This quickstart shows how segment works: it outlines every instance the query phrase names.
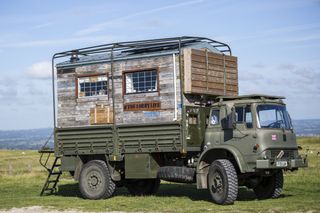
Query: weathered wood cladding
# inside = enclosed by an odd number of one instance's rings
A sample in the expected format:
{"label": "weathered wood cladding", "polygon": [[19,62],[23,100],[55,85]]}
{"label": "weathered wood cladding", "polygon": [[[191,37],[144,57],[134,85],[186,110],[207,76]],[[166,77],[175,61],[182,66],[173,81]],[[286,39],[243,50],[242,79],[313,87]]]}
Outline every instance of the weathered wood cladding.
{"label": "weathered wood cladding", "polygon": [[[115,112],[115,123],[118,124],[142,124],[164,122],[170,122],[174,120],[175,116],[175,105],[177,115],[175,120],[180,120],[181,116],[181,100],[180,85],[179,56],[175,56],[175,64],[173,61],[173,55],[165,55],[163,56],[157,56],[118,61],[113,61],[113,69],[111,72],[111,63],[105,63],[80,66],[73,69],[62,70],[58,69],[57,73],[58,123],[58,127],[72,127],[105,124],[114,122],[110,116]],[[205,50],[185,48],[183,51],[182,62],[181,66],[184,74],[184,81],[183,85],[185,94],[184,99],[184,105],[194,105],[199,99],[199,95],[206,94],[212,96],[224,95],[224,88],[227,95],[238,95],[238,87],[237,58],[216,53]],[[156,90],[143,93],[134,93],[126,94],[126,79],[125,75],[128,73],[145,71],[150,70],[156,71],[157,79],[157,83]],[[78,90],[78,78],[91,76],[103,75],[108,77],[108,90],[106,95],[89,97],[85,96],[79,97]],[[96,118],[100,115],[92,112],[100,112],[99,106],[104,106],[108,113],[102,118]],[[112,77],[114,82],[114,98],[115,108],[113,111],[112,88]],[[176,65],[176,89],[174,86],[174,64]],[[176,91],[176,105],[175,102],[175,89]]]}
{"label": "weathered wood cladding", "polygon": [[[132,60],[117,61],[113,62],[113,66],[116,122],[118,124],[126,124],[164,122],[168,122],[173,121],[175,108],[174,99],[174,88],[173,55],[168,55],[149,58],[144,58]],[[57,81],[58,115],[57,119],[58,123],[58,127],[63,127],[86,126],[90,125],[90,112],[98,105],[112,108],[113,103],[112,96],[112,75],[110,63],[90,65],[76,67],[73,72],[68,71],[58,70],[57,75]],[[158,82],[159,91],[155,92],[132,94],[123,94],[124,78],[123,73],[127,71],[149,70],[156,69],[158,73]],[[108,85],[108,94],[105,96],[79,97],[77,92],[78,88],[77,81],[78,77],[89,75],[96,75],[99,74],[109,76]],[[133,103],[138,103],[151,102],[160,103],[160,110],[124,110],[124,106]],[[176,55],[176,78],[177,118],[179,119],[181,114],[180,99],[179,61]]]}
{"label": "weathered wood cladding", "polygon": [[238,82],[237,61],[236,57],[226,55],[210,52],[207,50],[202,50],[187,48],[183,50],[184,58],[184,92],[187,94],[195,94],[220,95],[238,95]]}

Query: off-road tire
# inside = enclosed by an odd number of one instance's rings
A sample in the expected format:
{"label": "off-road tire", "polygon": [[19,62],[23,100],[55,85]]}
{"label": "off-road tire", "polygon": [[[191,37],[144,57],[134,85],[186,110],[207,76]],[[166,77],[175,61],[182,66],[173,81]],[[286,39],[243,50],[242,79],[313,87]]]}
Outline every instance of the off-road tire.
{"label": "off-road tire", "polygon": [[136,196],[152,195],[156,193],[158,191],[160,184],[160,179],[156,178],[158,179],[130,179],[126,180],[126,184],[125,184],[130,194]]}
{"label": "off-road tire", "polygon": [[106,162],[99,160],[92,160],[85,164],[82,169],[80,174],[79,183],[79,188],[81,193],[84,198],[93,200],[109,198],[110,197],[114,194],[116,186],[114,182],[112,181],[110,172]]}
{"label": "off-road tire", "polygon": [[257,198],[260,199],[276,198],[280,197],[283,187],[283,171],[281,170],[277,170],[273,175],[269,176],[263,177],[261,182],[253,189],[255,193]]}
{"label": "off-road tire", "polygon": [[161,167],[158,172],[158,178],[162,179],[163,180],[174,182],[187,183],[194,183],[195,181],[195,169],[191,168],[174,166],[164,166],[166,167]]}
{"label": "off-road tire", "polygon": [[237,173],[233,165],[229,160],[223,159],[218,159],[213,162],[210,166],[208,176],[208,189],[212,198],[215,203],[224,205],[233,204],[237,198],[238,192],[238,180]]}

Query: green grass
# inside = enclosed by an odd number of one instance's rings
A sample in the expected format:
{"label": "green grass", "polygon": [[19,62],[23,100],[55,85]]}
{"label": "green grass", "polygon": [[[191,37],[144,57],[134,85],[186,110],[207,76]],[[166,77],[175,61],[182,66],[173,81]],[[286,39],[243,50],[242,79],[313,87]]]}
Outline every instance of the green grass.
{"label": "green grass", "polygon": [[14,207],[43,206],[47,208],[54,208],[59,210],[74,209],[89,211],[141,211],[174,212],[226,211],[239,212],[253,211],[254,212],[267,212],[306,211],[311,210],[320,211],[320,152],[320,138],[299,138],[298,142],[303,148],[299,153],[308,155],[309,167],[298,171],[285,173],[285,182],[283,196],[278,199],[272,199],[260,201],[256,199],[252,191],[245,188],[240,188],[238,199],[234,205],[226,206],[220,206],[212,203],[209,193],[205,190],[197,190],[194,185],[182,184],[177,184],[162,182],[161,186],[156,196],[136,197],[130,196],[125,188],[119,188],[116,193],[111,199],[95,201],[82,199],[76,183],[65,173],[59,185],[59,190],[55,195],[40,197],[39,193],[46,177],[46,172],[39,166],[38,161],[39,154],[35,151],[0,151],[0,209],[9,209]]}

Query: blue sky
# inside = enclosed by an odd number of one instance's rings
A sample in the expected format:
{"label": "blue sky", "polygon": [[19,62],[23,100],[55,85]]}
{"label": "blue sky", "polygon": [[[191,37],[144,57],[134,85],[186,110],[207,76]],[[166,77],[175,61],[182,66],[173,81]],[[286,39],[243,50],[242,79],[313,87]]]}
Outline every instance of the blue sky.
{"label": "blue sky", "polygon": [[168,1],[104,1],[100,0],[82,1],[11,0],[13,1],[0,1],[0,129],[21,129],[47,127],[52,127],[52,110],[50,74],[50,64],[51,56],[56,52],[93,45],[112,42],[189,35],[209,37],[230,44],[234,55],[238,57],[239,64],[240,94],[257,93],[263,93],[286,96],[289,111],[294,119],[311,118],[320,118],[320,1],[304,0],[234,1],[224,0],[218,1],[202,0]]}

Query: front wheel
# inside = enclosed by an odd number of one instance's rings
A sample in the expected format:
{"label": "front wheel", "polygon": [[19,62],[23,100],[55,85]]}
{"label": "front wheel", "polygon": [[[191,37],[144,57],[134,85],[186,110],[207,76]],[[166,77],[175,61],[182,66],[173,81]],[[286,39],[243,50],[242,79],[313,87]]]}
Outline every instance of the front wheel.
{"label": "front wheel", "polygon": [[231,204],[236,200],[238,193],[238,179],[236,171],[233,165],[229,160],[223,159],[219,159],[214,161],[211,165],[209,169],[208,178],[208,188],[214,202],[218,204],[222,204],[224,205]]}
{"label": "front wheel", "polygon": [[265,177],[263,177],[261,181],[254,189],[254,191],[258,199],[278,198],[279,197],[280,197],[283,187],[283,171],[281,170],[277,170],[273,175]]}
{"label": "front wheel", "polygon": [[154,194],[158,191],[160,184],[160,179],[131,179],[126,181],[126,186],[131,195],[137,196],[150,195]]}

